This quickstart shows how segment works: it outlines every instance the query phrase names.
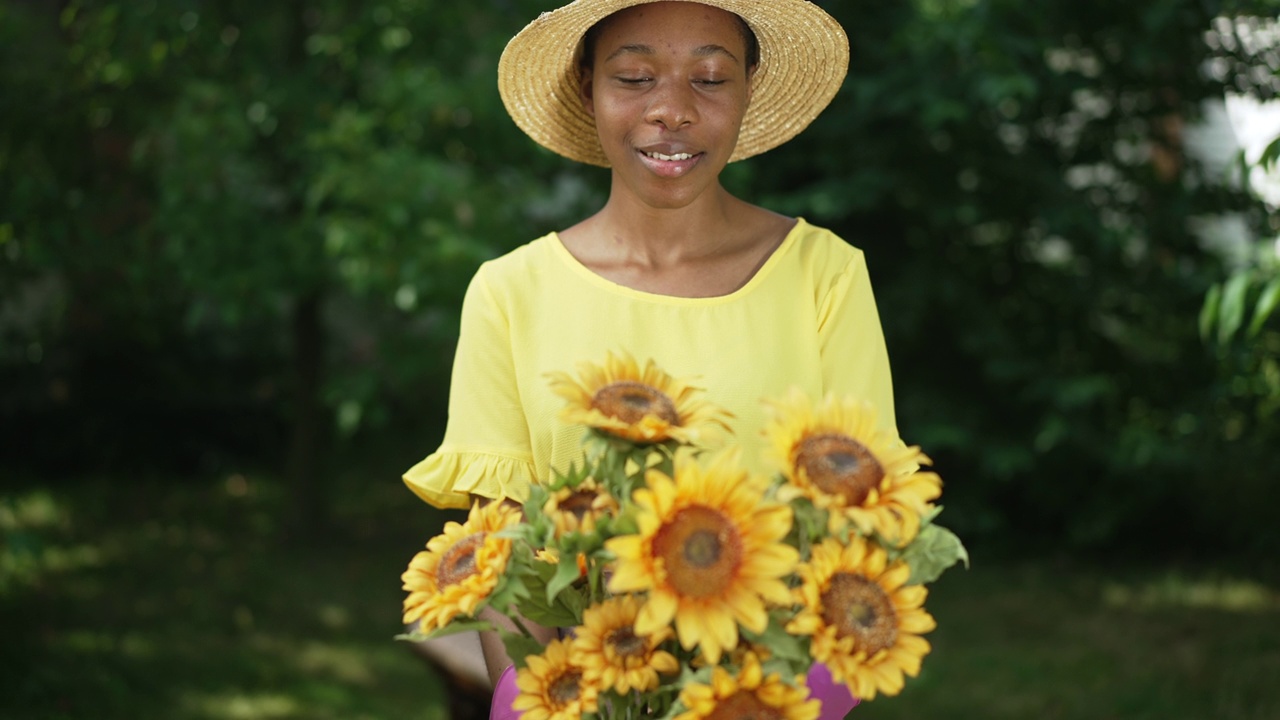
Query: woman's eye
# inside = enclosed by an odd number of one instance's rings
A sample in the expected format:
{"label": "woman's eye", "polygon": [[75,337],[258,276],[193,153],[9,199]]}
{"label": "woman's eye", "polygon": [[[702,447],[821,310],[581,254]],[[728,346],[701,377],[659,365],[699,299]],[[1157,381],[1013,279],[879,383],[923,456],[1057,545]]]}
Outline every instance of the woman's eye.
{"label": "woman's eye", "polygon": [[697,83],[701,85],[708,86],[716,86],[724,84],[727,81],[723,80],[700,79],[695,81]]}
{"label": "woman's eye", "polygon": [[650,78],[642,76],[635,77],[621,77],[617,78],[620,83],[634,85],[645,83],[649,81]]}

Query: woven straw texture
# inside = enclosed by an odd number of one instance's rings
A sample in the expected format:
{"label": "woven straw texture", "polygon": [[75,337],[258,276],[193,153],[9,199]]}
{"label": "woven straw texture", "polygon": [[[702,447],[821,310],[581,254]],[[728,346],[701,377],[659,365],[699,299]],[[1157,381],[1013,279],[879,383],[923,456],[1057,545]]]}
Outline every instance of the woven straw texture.
{"label": "woven straw texture", "polygon": [[[848,40],[840,25],[818,6],[806,0],[696,0],[742,16],[754,32],[760,47],[760,62],[753,80],[753,94],[731,162],[757,155],[787,142],[810,124],[835,96],[847,72],[849,53]],[[518,126],[539,144],[570,159],[607,168],[609,164],[599,143],[594,121],[584,110],[580,99],[576,56],[582,36],[594,23],[623,8],[660,0],[577,0],[535,19],[510,40],[498,64],[499,92],[509,113]]]}

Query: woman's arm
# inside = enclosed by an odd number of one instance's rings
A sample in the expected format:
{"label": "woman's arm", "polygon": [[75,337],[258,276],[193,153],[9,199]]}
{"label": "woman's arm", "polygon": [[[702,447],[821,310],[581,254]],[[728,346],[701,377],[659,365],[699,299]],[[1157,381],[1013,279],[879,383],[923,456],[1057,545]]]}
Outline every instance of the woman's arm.
{"label": "woman's arm", "polygon": [[[480,632],[480,640],[487,671],[491,681],[495,685],[505,669],[513,664],[497,632]],[[518,632],[518,629],[510,619],[492,608],[487,608],[480,614],[481,618],[509,631]],[[532,632],[536,639],[544,645],[555,639],[556,629],[546,628],[522,618],[521,623]]]}
{"label": "woman's arm", "polygon": [[[491,683],[496,686],[500,677],[505,669],[513,664],[498,633],[494,631],[480,632],[480,642],[486,667]],[[501,612],[491,607],[482,611],[479,617],[503,629],[513,632],[520,632],[513,621]],[[555,638],[557,630],[543,627],[520,616],[520,623],[530,631],[541,644],[545,645]],[[493,501],[486,498],[476,497],[482,504]],[[511,500],[502,500],[510,505],[517,506]]]}

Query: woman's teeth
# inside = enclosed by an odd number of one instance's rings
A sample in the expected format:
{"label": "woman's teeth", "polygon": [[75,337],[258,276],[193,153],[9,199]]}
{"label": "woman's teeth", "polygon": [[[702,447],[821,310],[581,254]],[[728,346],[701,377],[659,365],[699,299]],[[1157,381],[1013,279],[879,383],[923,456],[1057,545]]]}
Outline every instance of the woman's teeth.
{"label": "woman's teeth", "polygon": [[677,153],[672,155],[668,155],[657,152],[644,152],[645,155],[651,158],[664,161],[685,160],[692,158],[694,156],[689,153]]}

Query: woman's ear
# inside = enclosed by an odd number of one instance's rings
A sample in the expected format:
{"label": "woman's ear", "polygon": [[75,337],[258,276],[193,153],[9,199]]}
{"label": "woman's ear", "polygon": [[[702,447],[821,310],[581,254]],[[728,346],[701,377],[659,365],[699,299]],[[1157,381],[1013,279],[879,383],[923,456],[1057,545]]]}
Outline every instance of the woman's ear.
{"label": "woman's ear", "polygon": [[758,67],[758,65],[753,64],[747,68],[746,75],[746,104],[749,108],[754,91],[754,76]]}
{"label": "woman's ear", "polygon": [[594,95],[593,70],[586,68],[580,68],[579,73],[579,95],[585,112],[594,119]]}

